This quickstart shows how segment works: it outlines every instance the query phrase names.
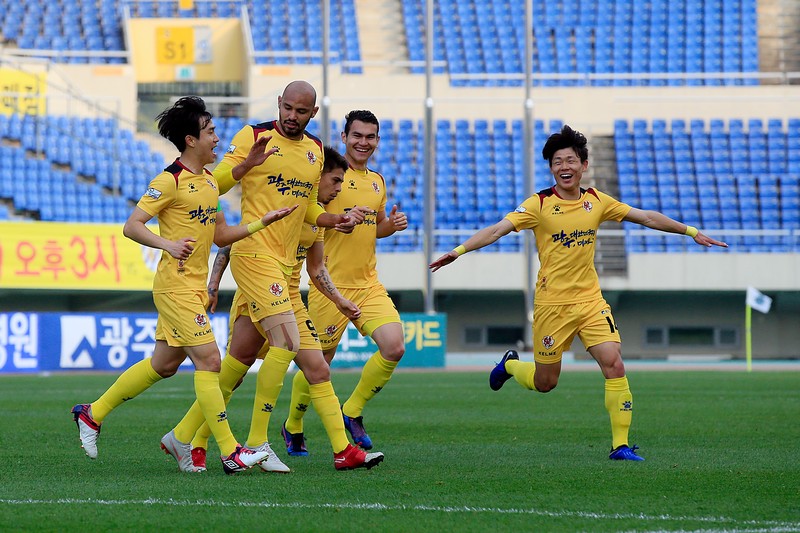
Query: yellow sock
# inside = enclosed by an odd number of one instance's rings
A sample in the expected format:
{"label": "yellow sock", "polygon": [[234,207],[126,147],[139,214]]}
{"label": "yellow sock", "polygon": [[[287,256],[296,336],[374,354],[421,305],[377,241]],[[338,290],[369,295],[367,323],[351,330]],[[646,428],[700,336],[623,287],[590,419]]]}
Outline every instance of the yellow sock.
{"label": "yellow sock", "polygon": [[342,408],[342,412],[351,417],[356,417],[360,416],[367,402],[371,399],[386,385],[399,362],[384,360],[379,351],[374,353],[366,363],[363,368],[360,380],[350,397],[345,403]]}
{"label": "yellow sock", "polygon": [[520,385],[529,390],[536,390],[534,385],[535,363],[510,359],[505,362],[505,368],[507,373],[511,374]]}
{"label": "yellow sock", "polygon": [[349,442],[345,434],[345,429],[338,398],[330,381],[325,382],[308,386],[310,395],[314,408],[319,416],[328,435],[334,453],[338,453],[344,450],[348,446]]}
{"label": "yellow sock", "polygon": [[227,417],[225,402],[219,386],[219,372],[195,371],[194,376],[194,383],[197,400],[213,433],[222,455],[226,457],[235,451],[237,442],[231,431]]}
{"label": "yellow sock", "polygon": [[[208,441],[211,435],[211,430],[199,405],[196,401],[182,420],[174,429],[176,438],[183,443],[191,440],[192,448],[208,448]],[[226,407],[230,399],[233,389],[250,368],[230,355],[221,360],[221,371],[219,375],[219,385]]]}
{"label": "yellow sock", "polygon": [[147,358],[133,365],[122,374],[116,380],[99,399],[91,404],[92,418],[100,424],[110,412],[124,402],[132,399],[163,378],[153,369],[151,359]]}
{"label": "yellow sock", "polygon": [[[285,423],[286,429],[291,433],[303,433],[303,418],[311,401],[309,389],[309,384],[302,371],[298,371],[293,378],[290,407],[287,419]],[[339,413],[339,417],[341,420],[341,414],[337,399],[336,409]]]}
{"label": "yellow sock", "polygon": [[247,441],[248,447],[256,447],[268,441],[268,427],[271,415],[281,389],[289,365],[297,353],[273,346],[269,349],[258,373],[255,397],[250,429]]}
{"label": "yellow sock", "polygon": [[632,395],[630,391],[627,377],[606,379],[605,384],[605,406],[609,413],[610,417],[612,433],[612,449],[628,444],[628,435],[632,417]]}

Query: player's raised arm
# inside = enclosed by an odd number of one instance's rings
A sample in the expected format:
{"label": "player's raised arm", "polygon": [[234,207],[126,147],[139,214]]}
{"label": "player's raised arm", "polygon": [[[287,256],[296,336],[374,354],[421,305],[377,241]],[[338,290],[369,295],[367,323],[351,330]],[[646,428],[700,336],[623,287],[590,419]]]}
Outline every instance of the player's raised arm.
{"label": "player's raised arm", "polygon": [[456,260],[460,256],[468,252],[482,248],[495,242],[515,229],[512,223],[508,220],[504,218],[495,224],[484,228],[474,234],[462,244],[458,246],[453,250],[443,255],[429,265],[429,268],[434,272]]}
{"label": "player's raised arm", "polygon": [[690,236],[697,244],[708,247],[715,246],[728,247],[727,243],[713,239],[704,234],[694,227],[675,220],[657,211],[632,208],[623,220],[633,222],[655,230],[671,233],[682,234]]}

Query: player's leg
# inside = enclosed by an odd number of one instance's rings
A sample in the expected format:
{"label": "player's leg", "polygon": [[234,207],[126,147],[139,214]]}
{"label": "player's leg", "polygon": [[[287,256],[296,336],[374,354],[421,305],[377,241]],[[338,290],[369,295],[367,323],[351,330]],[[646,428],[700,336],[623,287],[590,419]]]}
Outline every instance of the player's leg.
{"label": "player's leg", "polygon": [[157,340],[154,351],[153,357],[145,359],[133,365],[120,375],[117,379],[96,401],[89,404],[77,404],[72,409],[72,414],[77,425],[82,446],[87,456],[93,459],[98,456],[97,442],[101,429],[101,424],[109,413],[124,402],[131,400],[162,379],[174,375],[178,367],[185,358],[185,354],[180,350],[171,349],[164,340]]}
{"label": "player's leg", "polygon": [[577,323],[572,306],[535,306],[533,330],[534,354],[534,362],[520,361],[515,351],[509,350],[491,372],[489,380],[491,389],[498,391],[511,376],[524,388],[544,393],[549,392],[557,386],[561,371],[561,361],[564,349],[569,348],[577,331]]}
{"label": "player's leg", "polygon": [[293,311],[284,312],[263,318],[260,322],[267,334],[269,349],[257,374],[256,389],[249,435],[247,441],[248,447],[270,453],[270,459],[261,465],[264,470],[274,472],[287,473],[291,470],[282,463],[269,445],[268,428],[272,412],[276,404],[289,365],[295,357],[299,344],[299,333]]}
{"label": "player's leg", "polygon": [[612,450],[609,458],[627,460],[642,460],[629,445],[628,439],[632,418],[633,400],[621,355],[621,346],[619,333],[609,307],[604,300],[585,307],[586,321],[579,334],[590,355],[596,360],[605,378],[605,407],[609,413],[612,433]]}

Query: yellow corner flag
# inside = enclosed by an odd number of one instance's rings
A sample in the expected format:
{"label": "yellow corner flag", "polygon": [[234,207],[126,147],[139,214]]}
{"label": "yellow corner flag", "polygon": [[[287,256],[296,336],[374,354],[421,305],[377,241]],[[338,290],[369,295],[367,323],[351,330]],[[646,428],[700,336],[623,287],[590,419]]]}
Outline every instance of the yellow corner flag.
{"label": "yellow corner flag", "polygon": [[755,287],[748,286],[746,296],[746,363],[748,372],[752,371],[752,339],[751,334],[752,308],[760,312],[765,314],[769,312],[773,300],[756,289]]}

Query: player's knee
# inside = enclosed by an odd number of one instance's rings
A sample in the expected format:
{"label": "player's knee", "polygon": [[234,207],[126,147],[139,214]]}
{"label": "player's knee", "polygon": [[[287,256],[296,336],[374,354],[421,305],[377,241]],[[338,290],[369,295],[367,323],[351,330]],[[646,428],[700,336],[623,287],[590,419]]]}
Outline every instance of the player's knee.
{"label": "player's knee", "polygon": [[382,356],[386,359],[390,361],[400,361],[404,354],[405,350],[405,345],[402,338],[386,344],[388,345],[381,347],[380,351]]}
{"label": "player's knee", "polygon": [[330,381],[330,367],[326,364],[315,364],[310,368],[302,370],[309,384],[318,384]]}

